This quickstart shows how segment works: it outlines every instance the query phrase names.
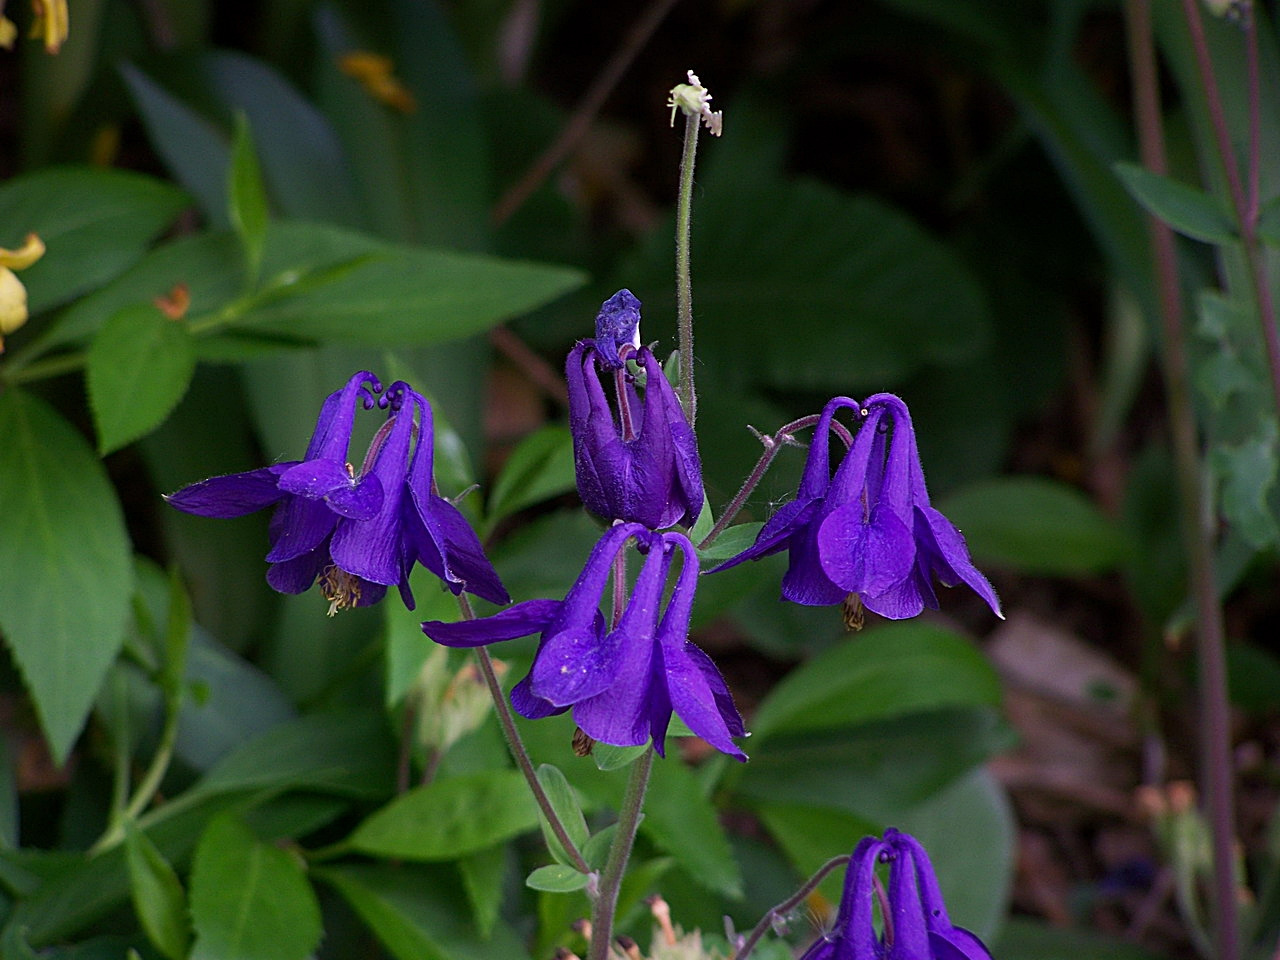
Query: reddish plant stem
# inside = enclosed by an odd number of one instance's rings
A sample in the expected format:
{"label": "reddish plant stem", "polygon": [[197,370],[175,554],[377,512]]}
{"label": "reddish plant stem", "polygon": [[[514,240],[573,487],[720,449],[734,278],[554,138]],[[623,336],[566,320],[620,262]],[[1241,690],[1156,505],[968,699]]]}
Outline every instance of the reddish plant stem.
{"label": "reddish plant stem", "polygon": [[840,855],[828,861],[792,896],[767,912],[733,955],[733,960],[746,960],[767,931],[779,920],[798,907],[832,871],[843,865],[848,864],[851,859],[849,855]]}
{"label": "reddish plant stem", "polygon": [[[1224,626],[1213,570],[1213,534],[1201,512],[1202,476],[1186,346],[1175,241],[1170,227],[1150,216],[1148,220],[1157,284],[1163,339],[1162,363],[1180,497],[1182,531],[1189,564],[1189,587],[1197,609],[1202,775],[1213,842],[1214,936],[1217,960],[1238,960],[1240,953],[1234,869],[1234,809],[1226,685]],[[1126,7],[1134,100],[1142,160],[1150,170],[1163,175],[1167,169],[1149,0],[1127,0]],[[1234,196],[1240,192],[1239,178],[1229,154],[1223,154]],[[1207,54],[1197,10],[1187,13],[1199,30],[1198,48]],[[1211,68],[1206,86],[1212,105],[1217,99]],[[1215,111],[1221,120],[1220,102]]]}

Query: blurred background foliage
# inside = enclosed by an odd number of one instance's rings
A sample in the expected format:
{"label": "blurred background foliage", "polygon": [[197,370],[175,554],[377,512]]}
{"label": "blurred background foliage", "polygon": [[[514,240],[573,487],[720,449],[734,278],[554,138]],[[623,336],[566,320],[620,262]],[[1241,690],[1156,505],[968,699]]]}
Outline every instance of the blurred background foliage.
{"label": "blurred background foliage", "polygon": [[[889,824],[913,831],[933,850],[955,920],[987,937],[1002,959],[1190,957],[1201,940],[1202,823],[1161,790],[1195,771],[1185,577],[1156,355],[1155,286],[1139,197],[1176,221],[1164,184],[1127,184],[1114,165],[1135,159],[1122,10],[1105,0],[681,1],[627,5],[548,0],[288,0],[230,5],[194,0],[70,0],[71,34],[56,57],[25,39],[0,60],[0,246],[39,232],[49,252],[23,274],[32,316],[0,356],[0,628],[6,644],[0,796],[0,956],[76,958],[543,958],[582,941],[571,930],[587,899],[554,871],[523,880],[547,858],[493,718],[464,704],[465,658],[431,652],[417,621],[458,616],[450,598],[420,583],[415,614],[390,602],[327,619],[317,597],[279,598],[262,581],[265,519],[212,522],[167,511],[158,495],[195,480],[298,455],[320,401],[358,367],[409,379],[435,403],[439,485],[471,514],[514,598],[562,595],[599,531],[576,503],[559,365],[604,298],[626,285],[645,303],[644,339],[673,350],[672,213],[680,144],[663,102],[692,66],[726,112],[724,137],[702,142],[692,236],[700,443],[712,509],[725,505],[760,453],[747,425],[768,433],[837,394],[900,393],[912,406],[932,490],[1000,591],[1010,620],[996,628],[975,596],[946,592],[941,615],[846,636],[836,614],[777,602],[778,557],[702,581],[696,637],[721,664],[754,733],[742,768],[680,737],[656,772],[622,916],[626,932],[648,931],[641,897],[661,890],[684,926],[748,928],[821,863]],[[1205,188],[1191,199],[1181,254],[1194,321],[1197,399],[1221,512],[1220,575],[1228,606],[1251,940],[1268,956],[1278,919],[1274,806],[1280,663],[1275,657],[1276,431],[1254,309],[1240,293],[1229,222],[1218,237],[1208,199],[1222,194],[1178,9],[1156,3],[1175,175]],[[565,717],[523,725],[534,756],[597,835],[621,796],[621,750],[574,760]],[[1238,28],[1215,19],[1209,29],[1235,132],[1243,130]],[[742,518],[760,521],[793,490],[803,457],[784,451]],[[1263,199],[1276,194],[1277,84],[1265,83]],[[829,879],[790,926],[803,943],[839,894]],[[565,132],[576,134],[527,192],[512,193]],[[523,641],[500,651],[514,681],[533,653]],[[1265,78],[1276,80],[1276,48],[1260,4]],[[5,11],[25,30],[31,11],[13,0]],[[616,69],[595,110],[581,107]]]}

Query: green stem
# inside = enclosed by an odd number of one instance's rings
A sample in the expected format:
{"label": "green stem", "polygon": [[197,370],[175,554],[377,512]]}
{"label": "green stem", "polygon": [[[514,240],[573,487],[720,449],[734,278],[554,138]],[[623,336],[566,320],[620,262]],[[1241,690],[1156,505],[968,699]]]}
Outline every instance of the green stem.
{"label": "green stem", "polygon": [[587,960],[608,960],[619,890],[632,849],[652,768],[654,751],[649,748],[632,766],[619,814],[616,831],[602,875],[592,914],[591,939]]}
{"label": "green stem", "polygon": [[[1148,222],[1157,280],[1164,349],[1161,354],[1179,493],[1182,532],[1189,565],[1189,588],[1196,604],[1202,770],[1212,835],[1215,943],[1218,960],[1239,960],[1240,950],[1234,869],[1234,807],[1226,683],[1224,625],[1213,569],[1213,534],[1201,510],[1204,489],[1185,338],[1176,246],[1169,226],[1152,217]],[[1135,109],[1143,162],[1153,173],[1164,174],[1167,168],[1149,0],[1127,0],[1126,9]],[[1244,197],[1227,143],[1222,157],[1238,213],[1244,210]],[[1185,8],[1199,59],[1208,55],[1198,11],[1191,2]],[[1217,96],[1210,63],[1201,60],[1212,114]],[[1220,116],[1214,120],[1215,129],[1220,128]]]}
{"label": "green stem", "polygon": [[[591,874],[591,868],[570,837],[555,811],[537,776],[536,771],[520,736],[510,707],[494,669],[492,659],[484,646],[475,648],[481,672],[494,703],[496,712],[510,751],[522,773],[542,813],[554,834],[572,861],[575,868],[584,874]],[[458,601],[465,620],[474,619],[474,613],[466,596],[460,594]]]}
{"label": "green stem", "polygon": [[80,369],[85,366],[87,355],[82,351],[59,355],[41,360],[34,361],[27,365],[3,374],[3,379],[12,384],[35,381],[54,377]]}
{"label": "green stem", "polygon": [[680,363],[680,400],[690,425],[694,425],[696,418],[696,398],[694,375],[692,291],[690,266],[691,226],[691,211],[696,153],[701,117],[696,114],[685,114],[684,148],[681,161],[679,187],[676,211],[676,282]]}
{"label": "green stem", "polygon": [[[776,457],[783,447],[795,441],[792,435],[795,431],[816,425],[821,417],[819,413],[796,419],[782,427],[772,435],[756,434],[765,447],[756,465],[710,531],[697,546],[700,550],[708,547],[729,527]],[[847,447],[852,444],[852,437],[842,425],[832,419],[832,428],[840,434]]]}

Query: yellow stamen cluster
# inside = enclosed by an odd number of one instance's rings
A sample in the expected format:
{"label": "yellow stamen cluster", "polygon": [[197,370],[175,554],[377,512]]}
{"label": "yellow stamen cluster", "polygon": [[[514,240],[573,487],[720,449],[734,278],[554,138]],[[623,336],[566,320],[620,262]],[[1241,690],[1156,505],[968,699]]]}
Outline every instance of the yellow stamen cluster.
{"label": "yellow stamen cluster", "polygon": [[319,579],[320,588],[323,596],[331,602],[327,614],[332,618],[337,611],[354,607],[360,602],[362,590],[360,579],[331,564],[325,568]]}
{"label": "yellow stamen cluster", "polygon": [[860,596],[855,593],[849,593],[841,603],[842,620],[846,629],[853,632],[859,631],[863,628],[865,620],[865,611]]}

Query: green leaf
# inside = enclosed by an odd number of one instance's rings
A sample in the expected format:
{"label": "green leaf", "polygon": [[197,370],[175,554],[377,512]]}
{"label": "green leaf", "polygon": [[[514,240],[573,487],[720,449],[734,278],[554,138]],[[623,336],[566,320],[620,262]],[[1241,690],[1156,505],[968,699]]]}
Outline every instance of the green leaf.
{"label": "green leaf", "polygon": [[1280,246],[1280,196],[1272,198],[1262,205],[1259,212],[1259,221],[1257,227],[1258,236],[1267,244],[1273,246]]}
{"label": "green leaf", "polygon": [[[573,790],[562,772],[552,764],[542,764],[537,769],[537,776],[556,815],[572,843],[580,853],[590,836],[586,821]],[[561,864],[571,864],[571,859],[544,816],[540,813],[540,822],[544,838],[552,855]]]}
{"label": "green leaf", "polygon": [[709,890],[733,898],[742,896],[742,876],[714,807],[704,794],[700,782],[688,768],[673,760],[656,761],[646,799],[640,830],[659,847],[671,855],[689,875]]}
{"label": "green leaf", "polygon": [[480,936],[486,938],[490,936],[498,919],[505,888],[504,882],[508,861],[508,846],[501,845],[460,858],[457,863]]}
{"label": "green leaf", "polygon": [[147,245],[181,210],[188,200],[180,190],[159,180],[133,173],[84,167],[67,167],[42,170],[15,178],[0,187],[0,224],[5,224],[0,246],[13,246],[28,232],[36,232],[47,246],[45,256],[21,273],[30,311],[35,314],[70,301],[119,274],[142,255]]}
{"label": "green leaf", "polygon": [[495,481],[488,508],[489,525],[527,506],[575,489],[576,481],[572,439],[569,429],[559,426],[547,426],[523,439],[507,460]]}
{"label": "green leaf", "polygon": [[87,357],[87,376],[90,402],[99,439],[99,450],[104,455],[119,449],[150,432],[163,422],[186,392],[195,368],[195,351],[193,341],[184,323],[169,318],[156,307],[148,304],[126,308],[110,317],[96,335]]}
{"label": "green leaf", "polygon": [[252,133],[247,117],[242,113],[237,115],[229,169],[229,218],[244,248],[250,280],[256,279],[261,262],[268,221],[268,203],[256,155]]}
{"label": "green leaf", "polygon": [[764,524],[760,521],[737,524],[726,529],[708,547],[699,550],[699,556],[702,561],[717,562],[729,559],[752,545]]}
{"label": "green leaf", "polygon": [[1000,681],[987,659],[962,635],[929,623],[910,621],[880,625],[831,648],[792,672],[770,691],[755,717],[751,729],[756,738],[765,738],[774,734],[846,726],[938,708],[997,706],[1000,701]]}
{"label": "green leaf", "polygon": [[353,849],[369,854],[413,860],[445,860],[482,850],[536,828],[539,821],[538,809],[521,775],[516,771],[500,770],[471,774],[433,782],[404,794],[371,815],[357,828],[348,841]]}
{"label": "green leaf", "polygon": [[1116,164],[1114,169],[1128,191],[1145,209],[1181,234],[1206,243],[1221,244],[1230,242],[1237,238],[1237,228],[1231,216],[1216,197],[1204,191],[1157,174],[1137,164],[1121,162]]}
{"label": "green leaf", "polygon": [[395,754],[382,713],[373,709],[356,712],[347,710],[311,714],[278,725],[248,741],[216,764],[188,793],[198,795],[253,789],[305,788],[342,795],[372,799],[386,796],[393,789]]}
{"label": "green leaf", "polygon": [[[838,854],[851,852],[859,840],[868,835],[877,835],[883,830],[883,825],[843,811],[817,808],[806,805],[780,804],[762,804],[756,812],[771,836],[800,876],[812,876],[820,866]],[[843,871],[837,870],[823,881],[819,889],[830,902],[838,902],[842,883]]]}
{"label": "green leaf", "polygon": [[150,839],[131,821],[125,821],[125,846],[134,908],[150,941],[168,960],[183,960],[186,956],[191,937],[185,895],[176,873]]}
{"label": "green leaf", "polygon": [[369,865],[322,869],[316,874],[339,891],[397,960],[513,960],[528,960],[529,955],[512,929],[501,921],[496,924],[490,938],[482,938],[467,920],[468,910],[452,871],[441,867]]}
{"label": "green leaf", "polygon": [[167,295],[179,284],[184,285],[192,301],[187,317],[193,317],[222,308],[241,291],[244,281],[244,264],[233,235],[225,234],[197,234],[156,248],[110,284],[72,305],[60,314],[44,339],[45,346],[82,341],[90,337],[112,316],[125,308],[152,302],[156,297]]}
{"label": "green leaf", "polygon": [[861,724],[857,727],[774,736],[761,744],[743,770],[735,792],[744,798],[767,804],[789,804],[844,811],[871,822],[893,824],[902,809],[921,803],[997,751],[1009,747],[1013,733],[991,709],[947,709]]}
{"label": "green leaf", "polygon": [[649,749],[648,744],[631,747],[619,747],[602,743],[597,743],[593,746],[591,755],[598,769],[604,772],[620,769],[633,763]]}
{"label": "green leaf", "polygon": [[1064,576],[1094,573],[1114,568],[1123,560],[1129,547],[1119,528],[1106,518],[1080,491],[1054,480],[1028,476],[1000,478],[969,486],[948,498],[939,508],[964,533],[974,560],[980,565],[989,563],[1021,572]]}
{"label": "green leaf", "polygon": [[[298,337],[382,345],[438,343],[473,334],[546,303],[581,285],[585,277],[575,269],[492,257],[382,243],[369,236],[324,225],[278,221],[268,230],[262,275],[275,284],[272,298],[234,320],[237,327]],[[327,270],[333,271],[329,282],[302,285],[296,280]]]}
{"label": "green leaf", "polygon": [[537,868],[528,875],[525,882],[527,887],[537,890],[556,893],[567,893],[582,889],[587,885],[588,877],[570,866],[562,864],[553,864]]}
{"label": "green leaf", "polygon": [[1210,461],[1220,480],[1223,513],[1244,538],[1255,548],[1261,549],[1280,540],[1280,530],[1271,503],[1280,464],[1280,448],[1275,421],[1267,418],[1254,436],[1235,444],[1221,443],[1211,450]]}
{"label": "green leaf", "polygon": [[288,852],[258,840],[245,825],[228,813],[214,818],[205,830],[196,851],[191,876],[191,914],[196,936],[190,960],[305,960],[322,939],[321,911],[299,860]]}
{"label": "green leaf", "polygon": [[127,535],[116,496],[101,466],[80,435],[41,400],[12,387],[0,394],[0,565],[0,630],[24,677],[56,764],[64,762],[89,710],[105,672],[121,646],[133,575]]}
{"label": "green leaf", "polygon": [[209,223],[216,227],[228,227],[227,179],[225,174],[230,149],[222,131],[131,64],[124,63],[120,70],[153,145],[174,177],[194,195]]}

